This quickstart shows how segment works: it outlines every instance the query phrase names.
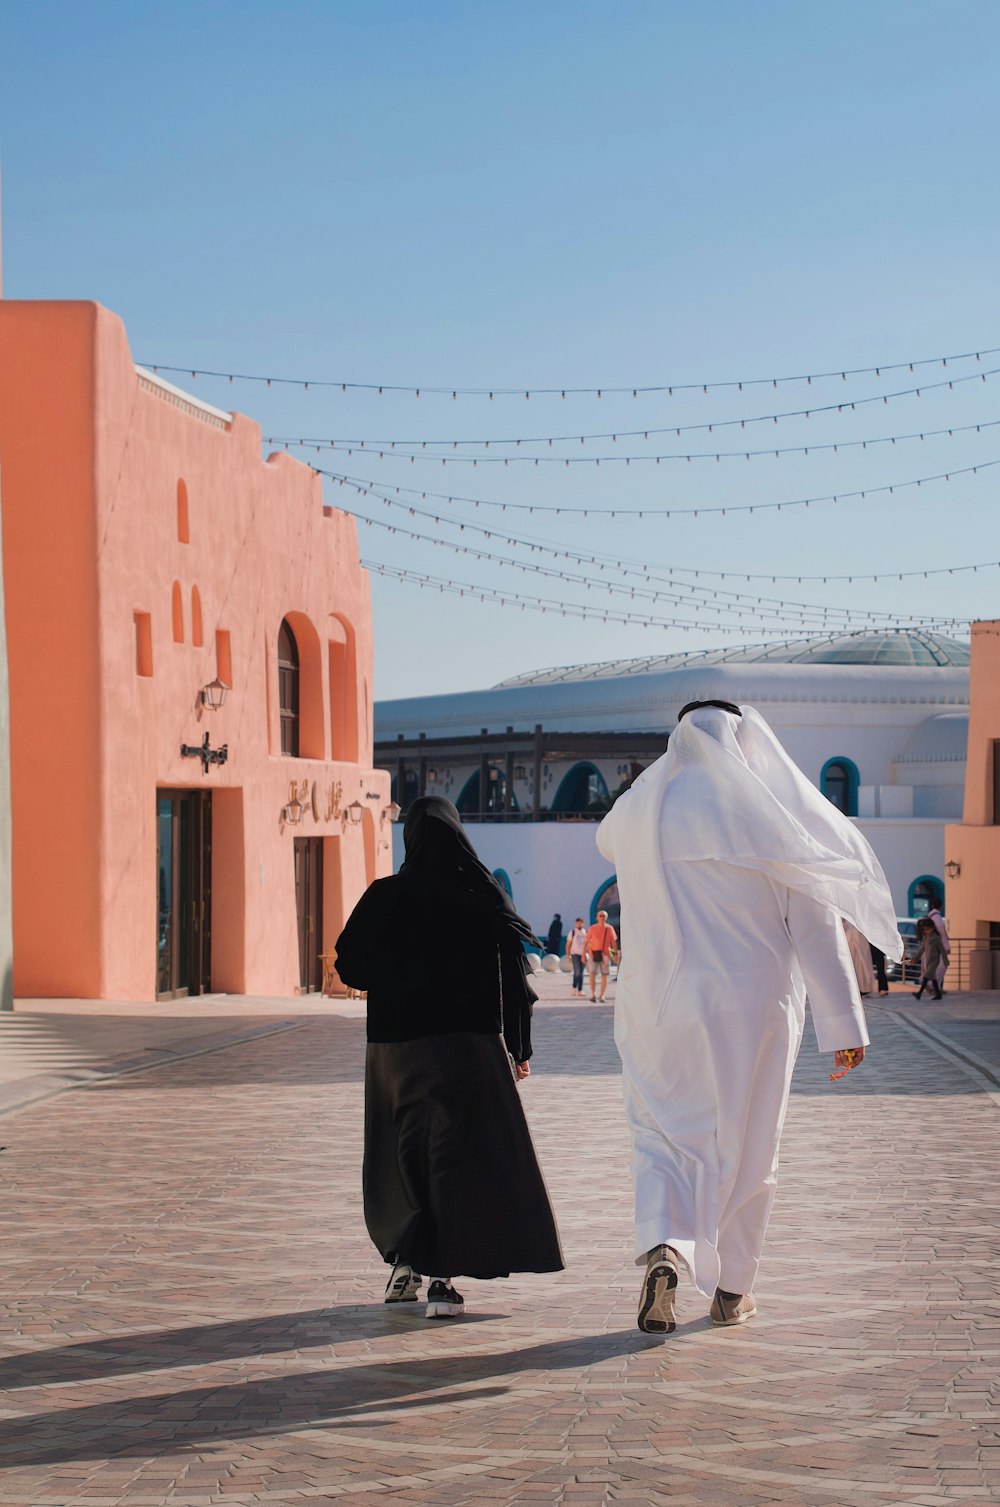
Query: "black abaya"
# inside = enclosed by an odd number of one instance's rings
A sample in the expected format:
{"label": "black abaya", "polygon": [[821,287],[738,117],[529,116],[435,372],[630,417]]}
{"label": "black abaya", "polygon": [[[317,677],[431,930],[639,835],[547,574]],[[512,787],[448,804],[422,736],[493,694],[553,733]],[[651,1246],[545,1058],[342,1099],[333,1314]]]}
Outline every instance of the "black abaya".
{"label": "black abaya", "polygon": [[337,943],[337,969],[344,982],[368,994],[364,1187],[365,1218],[371,1237],[387,1262],[405,1261],[424,1274],[496,1277],[515,1271],[555,1271],[563,1266],[555,1224],[506,1053],[521,1063],[531,1056],[530,1019],[534,995],[527,983],[522,942],[533,934],[474,853],[451,803],[435,796],[413,803],[405,828],[407,859],[399,875],[374,883],[360,901]]}

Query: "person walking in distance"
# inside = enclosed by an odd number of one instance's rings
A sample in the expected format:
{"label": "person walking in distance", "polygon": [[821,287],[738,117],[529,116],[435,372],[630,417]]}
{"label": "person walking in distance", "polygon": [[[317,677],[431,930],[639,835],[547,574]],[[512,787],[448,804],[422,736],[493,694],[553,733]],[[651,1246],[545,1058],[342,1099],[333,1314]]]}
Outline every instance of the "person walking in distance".
{"label": "person walking in distance", "polygon": [[936,980],[939,990],[942,994],[946,971],[950,965],[950,950],[951,946],[946,924],[941,914],[940,905],[936,900],[930,906],[927,914],[937,931],[940,943],[940,957],[936,972]]}
{"label": "person walking in distance", "polygon": [[892,898],[881,867],[863,835],[798,771],[758,712],[726,702],[697,702],[683,708],[666,750],[616,802],[596,833],[599,850],[614,867],[629,934],[629,954],[619,970],[615,1031],[623,1068],[626,1111],[632,1138],[636,1263],[644,1268],[638,1314],[639,1329],[655,1334],[673,1331],[678,1277],[685,1272],[710,1302],[711,1322],[723,1326],[743,1323],[757,1312],[753,1290],[776,1183],[779,1140],[803,1027],[807,991],[820,1051],[833,1052],[838,1077],[863,1059],[868,1035],[842,916],[893,959],[902,956]]}
{"label": "person walking in distance", "polygon": [[546,945],[548,953],[558,956],[561,954],[563,932],[561,914],[556,912],[548,930]]}
{"label": "person walking in distance", "polygon": [[[465,1306],[451,1279],[462,1274],[480,1278],[506,1277],[513,1272],[554,1272],[563,1266],[555,1224],[515,1082],[530,1074],[532,990],[528,987],[523,942],[535,942],[534,933],[474,851],[452,802],[432,795],[412,802],[404,826],[405,860],[398,874],[374,881],[356,906],[336,944],[338,976],[348,985],[368,991],[363,1187],[365,1220],[372,1240],[391,1269],[384,1302],[413,1302],[427,1273],[427,1318],[458,1318]],[[451,932],[447,947],[438,945],[444,916]]]}
{"label": "person walking in distance", "polygon": [[597,978],[600,977],[600,1003],[604,1000],[610,973],[610,964],[615,954],[617,946],[617,935],[615,929],[608,923],[608,911],[599,910],[594,924],[587,931],[585,944],[588,964],[591,998],[591,1002],[598,1002],[597,990]]}
{"label": "person walking in distance", "polygon": [[925,988],[929,988],[935,1001],[943,997],[938,977],[943,973],[941,964],[944,953],[941,935],[932,917],[928,914],[920,919],[917,925],[917,934],[921,948],[921,975],[919,988],[912,996],[919,1001],[922,997]]}
{"label": "person walking in distance", "polygon": [[573,972],[572,981],[572,989],[582,996],[587,936],[587,931],[583,918],[577,917],[574,926],[566,940],[566,954],[570,960]]}

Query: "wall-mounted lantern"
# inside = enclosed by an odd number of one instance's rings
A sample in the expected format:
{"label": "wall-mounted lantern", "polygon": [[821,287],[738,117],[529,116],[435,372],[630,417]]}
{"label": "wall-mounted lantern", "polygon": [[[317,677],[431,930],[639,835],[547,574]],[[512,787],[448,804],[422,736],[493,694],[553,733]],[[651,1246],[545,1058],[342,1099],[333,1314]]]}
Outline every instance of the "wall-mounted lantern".
{"label": "wall-mounted lantern", "polygon": [[282,816],[285,822],[290,825],[299,825],[308,809],[306,803],[309,793],[308,781],[303,781],[301,787],[293,780],[289,787],[289,798],[286,804],[282,809]]}
{"label": "wall-mounted lantern", "polygon": [[391,823],[395,823],[401,814],[401,807],[396,801],[392,801],[390,805],[382,809],[381,815],[383,820],[387,820]]}
{"label": "wall-mounted lantern", "polygon": [[359,801],[355,799],[347,808],[347,816],[350,823],[356,825],[361,822],[363,811],[363,807]]}
{"label": "wall-mounted lantern", "polygon": [[437,769],[432,767],[427,770],[427,776],[426,774],[427,783],[432,784],[437,783]]}
{"label": "wall-mounted lantern", "polygon": [[954,860],[948,860],[945,865],[945,871],[949,879],[955,880],[960,874],[961,870],[961,866],[959,862]]}
{"label": "wall-mounted lantern", "polygon": [[203,706],[213,711],[221,709],[224,704],[230,687],[217,677],[212,681],[200,689],[200,695]]}

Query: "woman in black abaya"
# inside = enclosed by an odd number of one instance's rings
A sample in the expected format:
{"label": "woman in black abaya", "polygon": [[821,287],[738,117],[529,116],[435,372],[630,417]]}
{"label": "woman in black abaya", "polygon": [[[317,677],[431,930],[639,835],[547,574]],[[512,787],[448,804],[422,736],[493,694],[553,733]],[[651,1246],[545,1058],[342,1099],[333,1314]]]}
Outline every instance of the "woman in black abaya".
{"label": "woman in black abaya", "polygon": [[337,943],[337,970],[344,983],[368,992],[364,1185],[365,1224],[392,1271],[385,1302],[415,1301],[424,1274],[428,1276],[427,1317],[461,1315],[464,1302],[450,1281],[456,1275],[495,1279],[516,1271],[549,1272],[563,1267],[554,1219],[514,1082],[529,1074],[531,1003],[522,942],[536,938],[474,851],[451,801],[433,795],[412,803],[404,827],[405,859],[398,875],[376,881],[361,898]]}

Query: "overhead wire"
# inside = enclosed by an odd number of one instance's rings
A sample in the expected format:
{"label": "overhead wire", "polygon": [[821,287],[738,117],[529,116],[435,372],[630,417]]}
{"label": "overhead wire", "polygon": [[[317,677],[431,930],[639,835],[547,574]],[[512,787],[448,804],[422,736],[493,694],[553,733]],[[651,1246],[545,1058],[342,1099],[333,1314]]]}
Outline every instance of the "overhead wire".
{"label": "overhead wire", "polygon": [[[1000,366],[987,371],[895,392],[871,395],[839,403],[764,414],[630,431],[609,431],[604,434],[540,437],[533,439],[418,441],[387,441],[389,449],[376,449],[370,441],[316,440],[272,437],[268,442],[301,448],[330,449],[351,455],[355,449],[386,459],[402,459],[412,463],[421,458],[441,464],[508,464],[519,460],[539,464],[543,461],[552,464],[599,464],[603,461],[619,463],[628,459],[620,455],[598,457],[466,456],[426,453],[426,445],[445,444],[457,448],[460,444],[497,445],[576,443],[584,444],[588,438],[647,438],[651,435],[701,432],[771,423],[834,413],[841,414],[875,403],[886,405],[891,401],[910,396],[922,397],[926,393],[972,381],[984,383],[1000,371]],[[393,446],[420,445],[421,449],[397,450]],[[656,460],[655,456],[641,458]]]}
{"label": "overhead wire", "polygon": [[376,574],[446,593],[495,603],[502,606],[511,605],[557,614],[566,617],[625,623],[645,627],[662,627],[677,628],[683,631],[703,631],[709,626],[714,633],[746,634],[746,625],[706,624],[685,619],[653,617],[612,608],[603,608],[501,590],[466,582],[458,582],[449,577],[438,577],[385,563],[361,558],[362,567]]}
{"label": "overhead wire", "polygon": [[[586,462],[651,462],[712,460],[774,458],[795,454],[807,456],[826,451],[838,452],[857,448],[866,449],[916,440],[922,441],[987,430],[1000,426],[999,419],[965,425],[886,436],[803,445],[717,451],[670,452],[652,455],[585,457]],[[410,458],[409,452],[396,450],[394,446],[418,443],[409,441],[380,442],[263,436],[262,443],[281,446],[284,450],[302,449],[353,454],[354,448],[378,458]],[[515,440],[478,441],[420,442],[425,445],[444,443],[490,445],[553,444],[571,437],[535,437]],[[650,429],[645,431],[621,432],[580,436],[580,441],[604,438],[615,440],[637,434],[648,435],[675,431]],[[497,457],[490,460],[542,461],[553,464],[562,464],[566,457]],[[390,444],[390,450],[372,448],[377,442]],[[422,458],[433,460],[441,459],[436,454]],[[580,458],[572,457],[573,464]]]}
{"label": "overhead wire", "polygon": [[[437,525],[472,532],[512,548],[520,548],[598,570],[597,585],[608,571],[658,584],[693,595],[710,596],[717,600],[731,598],[733,607],[749,608],[756,606],[772,615],[779,610],[797,618],[804,614],[821,615],[826,619],[838,616],[867,619],[872,623],[913,622],[912,616],[883,610],[842,608],[826,604],[794,602],[753,593],[729,591],[679,579],[681,573],[668,566],[611,555],[604,551],[599,555],[536,537],[508,534],[470,519],[442,515],[395,498],[381,497],[382,504],[406,511],[409,516],[425,519]],[[352,509],[341,509],[363,523],[461,553],[492,561],[528,572],[546,574],[568,579],[564,571],[538,568],[533,561],[527,563],[443,538],[376,519]],[[589,588],[593,583],[594,577],[577,578]],[[938,621],[936,617],[927,616],[921,620],[930,623]]]}
{"label": "overhead wire", "polygon": [[563,568],[508,557],[354,512],[356,520],[364,525],[490,563],[579,586],[587,590],[597,589],[630,598],[687,605],[709,612],[745,618],[761,618],[813,627],[844,626],[848,622],[866,619],[869,627],[905,624],[928,626],[952,625],[957,621],[954,617],[908,615],[835,607],[822,604],[796,603],[696,586],[613,564],[611,570],[626,576],[639,576],[644,584],[637,586],[567,571]]}
{"label": "overhead wire", "polygon": [[549,396],[565,397],[664,394],[671,396],[678,392],[725,390],[764,386],[775,388],[783,385],[831,380],[843,380],[864,375],[880,376],[886,372],[936,365],[947,367],[949,363],[970,360],[981,361],[983,357],[1000,353],[1000,347],[978,349],[934,357],[898,360],[860,367],[835,367],[829,370],[777,376],[649,384],[637,383],[578,386],[567,384],[544,386],[495,384],[488,386],[477,386],[376,382],[322,378],[304,378],[218,370],[154,362],[140,363],[153,371],[225,380],[229,382],[243,381],[267,385],[366,392],[377,394],[396,393],[449,396],[454,399],[466,396],[487,398]]}
{"label": "overhead wire", "polygon": [[505,511],[589,517],[610,517],[667,518],[681,516],[694,517],[775,511],[869,498],[923,486],[936,481],[949,482],[958,476],[977,475],[1000,464],[1000,457],[971,465],[916,478],[857,489],[772,502],[674,507],[604,507],[530,503],[472,497],[382,483],[366,477],[359,478],[313,465],[313,470],[361,493],[383,490],[419,496],[423,500],[430,499],[479,507],[490,507]]}

